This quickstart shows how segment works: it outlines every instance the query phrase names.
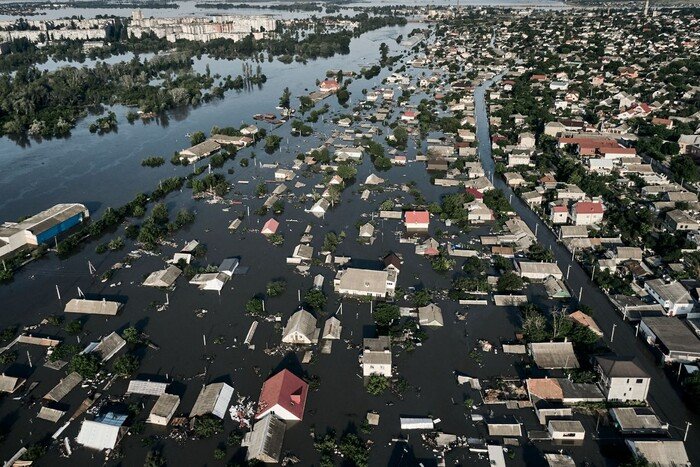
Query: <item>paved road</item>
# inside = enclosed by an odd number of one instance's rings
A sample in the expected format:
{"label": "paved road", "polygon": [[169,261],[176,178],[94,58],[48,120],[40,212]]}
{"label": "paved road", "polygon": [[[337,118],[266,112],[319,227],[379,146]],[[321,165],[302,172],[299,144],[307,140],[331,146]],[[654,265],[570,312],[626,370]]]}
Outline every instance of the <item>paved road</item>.
{"label": "paved road", "polygon": [[[564,271],[571,265],[568,283],[574,295],[578,296],[582,288],[582,303],[591,307],[594,311],[594,318],[605,333],[605,343],[618,355],[633,357],[636,363],[650,375],[652,379],[648,401],[662,420],[667,421],[671,426],[671,435],[676,439],[683,439],[687,421],[692,424],[688,436],[686,448],[691,461],[694,465],[700,465],[700,443],[691,441],[700,439],[700,417],[686,407],[676,390],[646,344],[635,336],[635,328],[627,322],[623,321],[621,315],[616,311],[603,292],[593,284],[588,275],[576,262],[571,262],[571,254],[557,239],[547,226],[505,183],[500,177],[493,176],[493,184],[509,198],[515,211],[534,232],[537,224],[539,244],[551,248],[560,267]],[[492,83],[500,79],[500,75],[475,88],[475,110],[477,125],[477,136],[479,143],[479,155],[486,174],[489,179],[494,172],[495,165],[491,151],[491,144],[485,97],[485,92]],[[615,325],[614,342],[609,341]]]}

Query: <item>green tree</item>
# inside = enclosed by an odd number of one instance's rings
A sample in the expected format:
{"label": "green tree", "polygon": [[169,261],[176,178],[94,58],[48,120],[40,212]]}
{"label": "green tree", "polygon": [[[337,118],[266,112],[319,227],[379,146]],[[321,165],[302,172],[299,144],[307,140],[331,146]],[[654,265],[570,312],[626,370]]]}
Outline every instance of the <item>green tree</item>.
{"label": "green tree", "polygon": [[343,105],[347,103],[350,97],[350,95],[349,91],[345,88],[341,88],[336,92],[336,96],[339,104]]}
{"label": "green tree", "polygon": [[166,461],[161,452],[157,451],[149,451],[145,459],[144,463],[144,467],[162,467],[166,465]]}
{"label": "green tree", "polygon": [[72,357],[70,364],[71,370],[77,372],[84,378],[94,378],[100,370],[100,362],[98,357],[93,353],[89,353],[85,354],[79,354]]}
{"label": "green tree", "polygon": [[700,171],[691,156],[686,154],[679,155],[672,158],[669,167],[674,176],[677,181],[683,181],[691,183],[697,182],[700,178]]}
{"label": "green tree", "polygon": [[348,164],[339,164],[337,171],[337,175],[344,180],[349,180],[354,178],[357,174],[357,170],[355,166]]}
{"label": "green tree", "polygon": [[279,106],[285,109],[289,109],[290,107],[291,93],[288,87],[285,87],[283,91],[282,95],[279,100]]}
{"label": "green tree", "polygon": [[194,432],[197,437],[201,439],[211,438],[213,436],[223,431],[223,423],[220,419],[207,415],[200,417],[196,417],[194,425]]}
{"label": "green tree", "polygon": [[134,327],[127,327],[122,333],[122,338],[129,344],[135,345],[141,343],[141,337],[139,331]]}
{"label": "green tree", "polygon": [[135,356],[130,354],[126,354],[119,357],[115,360],[114,365],[114,370],[117,375],[123,377],[129,377],[137,371],[139,367],[139,361]]}
{"label": "green tree", "polygon": [[323,310],[326,304],[327,299],[324,293],[320,289],[312,288],[304,294],[304,303],[314,311],[319,311]]}
{"label": "green tree", "polygon": [[368,393],[374,396],[378,396],[384,393],[389,387],[389,380],[385,377],[381,375],[370,375],[367,381],[366,389]]}
{"label": "green tree", "polygon": [[510,271],[500,276],[497,282],[497,290],[500,292],[513,292],[522,290],[524,284],[521,278],[514,272]]}
{"label": "green tree", "polygon": [[383,302],[377,304],[373,309],[373,318],[375,322],[378,326],[386,327],[392,324],[393,320],[397,320],[400,318],[400,314],[399,307],[396,305]]}
{"label": "green tree", "polygon": [[192,146],[199,144],[205,141],[206,140],[206,136],[203,131],[198,131],[190,135],[190,142]]}
{"label": "green tree", "polygon": [[274,280],[276,281],[271,281],[267,283],[266,291],[267,295],[271,297],[275,297],[283,294],[286,289],[286,281],[282,280]]}
{"label": "green tree", "polygon": [[264,310],[263,302],[261,298],[254,297],[247,302],[245,308],[247,313],[253,316],[264,316],[267,314]]}

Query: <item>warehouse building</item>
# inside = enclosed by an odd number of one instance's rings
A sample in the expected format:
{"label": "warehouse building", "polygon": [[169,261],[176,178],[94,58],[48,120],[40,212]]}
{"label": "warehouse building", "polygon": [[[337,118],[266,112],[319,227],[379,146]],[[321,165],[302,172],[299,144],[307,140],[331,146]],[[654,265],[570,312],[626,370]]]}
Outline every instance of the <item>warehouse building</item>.
{"label": "warehouse building", "polygon": [[59,204],[17,223],[5,223],[0,226],[0,258],[8,257],[23,251],[54,240],[57,236],[79,224],[89,217],[89,211],[84,205],[75,203],[69,204]]}

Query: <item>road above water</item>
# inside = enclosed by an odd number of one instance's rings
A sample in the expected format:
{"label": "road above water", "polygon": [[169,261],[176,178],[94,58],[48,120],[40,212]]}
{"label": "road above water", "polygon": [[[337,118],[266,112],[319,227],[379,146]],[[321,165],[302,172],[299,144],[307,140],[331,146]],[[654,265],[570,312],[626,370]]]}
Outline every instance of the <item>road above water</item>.
{"label": "road above water", "polygon": [[[551,248],[560,267],[564,272],[571,265],[568,281],[568,285],[574,294],[581,292],[581,303],[594,309],[594,317],[604,334],[605,343],[619,356],[633,357],[635,362],[652,377],[648,401],[659,417],[670,424],[670,433],[674,439],[683,439],[687,421],[692,424],[687,440],[697,439],[700,419],[697,414],[688,409],[681,399],[681,395],[671,383],[663,369],[659,365],[655,356],[641,339],[635,337],[635,328],[621,318],[601,289],[593,283],[588,275],[578,263],[571,260],[571,253],[558,241],[556,236],[548,227],[513,191],[500,177],[493,176],[493,185],[503,191],[506,197],[510,199],[513,209],[533,231],[537,228],[537,239],[542,246]],[[502,75],[498,75],[492,79],[486,81],[475,89],[475,112],[479,145],[478,152],[487,177],[491,178],[495,171],[495,163],[492,156],[488,114],[484,95],[491,85],[501,79]],[[700,463],[700,444],[686,443],[687,454],[693,464]],[[609,342],[614,328],[614,340]]]}

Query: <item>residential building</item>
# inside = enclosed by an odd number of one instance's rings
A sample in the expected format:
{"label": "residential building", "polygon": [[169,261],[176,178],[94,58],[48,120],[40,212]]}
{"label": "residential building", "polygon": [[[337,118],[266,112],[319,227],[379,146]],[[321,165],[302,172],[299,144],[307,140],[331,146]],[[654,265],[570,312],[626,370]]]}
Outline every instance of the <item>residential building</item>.
{"label": "residential building", "polygon": [[696,335],[682,322],[678,318],[661,316],[663,317],[643,317],[639,325],[639,331],[649,345],[655,346],[661,352],[664,363],[691,363],[700,361],[700,341]]}
{"label": "residential building", "polygon": [[387,377],[392,377],[392,364],[391,341],[389,336],[380,336],[376,338],[367,338],[363,339],[363,352],[361,358],[363,374],[364,377],[375,375],[379,375]]}
{"label": "residential building", "polygon": [[600,375],[599,385],[606,397],[608,401],[623,402],[630,402],[637,401],[642,402],[646,401],[647,396],[651,380],[650,376],[631,360],[612,356],[609,357],[601,356],[595,358],[595,369]]}
{"label": "residential building", "polygon": [[348,268],[343,270],[339,270],[334,280],[334,288],[337,293],[345,295],[374,297],[377,298],[385,298],[388,296],[393,296],[396,287],[398,272],[392,269],[380,270],[376,270],[352,268]]}
{"label": "residential building", "polygon": [[258,402],[257,410],[255,418],[260,419],[271,413],[283,420],[301,421],[303,419],[305,406],[308,393],[308,384],[300,378],[292,373],[288,370],[284,369],[268,379],[263,384]]}
{"label": "residential building", "polygon": [[694,308],[695,304],[693,299],[690,294],[680,282],[676,281],[667,282],[662,279],[652,279],[644,282],[644,288],[664,309],[666,314],[670,316],[685,315],[691,312]]}
{"label": "residential building", "polygon": [[599,202],[593,202],[579,201],[572,205],[570,214],[571,220],[574,225],[582,225],[586,226],[599,223],[603,220],[604,212],[603,204]]}
{"label": "residential building", "polygon": [[430,216],[428,211],[407,211],[404,218],[406,229],[411,232],[427,232],[429,228]]}
{"label": "residential building", "polygon": [[254,424],[252,430],[245,434],[242,444],[243,447],[247,447],[246,458],[247,461],[258,461],[264,463],[278,463],[280,460],[286,427],[285,422],[274,414],[272,412]]}
{"label": "residential building", "polygon": [[317,319],[310,313],[304,309],[300,309],[291,316],[286,325],[283,331],[282,342],[289,344],[306,345],[317,344],[321,329],[316,327]]}
{"label": "residential building", "polygon": [[233,388],[229,385],[225,383],[213,383],[202,387],[200,392],[190,413],[190,417],[195,417],[210,414],[222,419],[224,418],[229,403],[233,395]]}

